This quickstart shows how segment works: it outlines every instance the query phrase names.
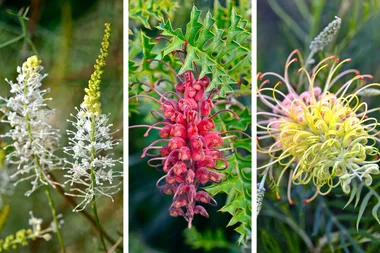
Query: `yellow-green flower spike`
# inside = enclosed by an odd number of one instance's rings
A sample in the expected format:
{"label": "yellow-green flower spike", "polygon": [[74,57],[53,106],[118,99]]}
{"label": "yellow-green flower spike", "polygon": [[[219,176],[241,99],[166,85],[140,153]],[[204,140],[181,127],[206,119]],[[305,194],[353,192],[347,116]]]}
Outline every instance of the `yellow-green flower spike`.
{"label": "yellow-green flower spike", "polygon": [[100,89],[101,78],[103,73],[104,66],[106,65],[106,58],[108,55],[108,51],[110,43],[111,27],[110,23],[106,23],[105,26],[103,41],[101,44],[100,54],[99,54],[94,67],[94,71],[88,83],[88,88],[85,88],[86,95],[84,96],[84,100],[81,106],[86,110],[87,116],[99,116],[101,113],[101,107],[100,98],[101,94]]}

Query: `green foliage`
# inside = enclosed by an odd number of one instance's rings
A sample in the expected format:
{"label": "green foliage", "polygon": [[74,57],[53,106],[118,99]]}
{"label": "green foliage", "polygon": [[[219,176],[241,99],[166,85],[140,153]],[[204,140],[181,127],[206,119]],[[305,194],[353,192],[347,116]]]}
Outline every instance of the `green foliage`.
{"label": "green foliage", "polygon": [[207,252],[216,248],[221,249],[229,249],[233,252],[240,252],[238,247],[236,245],[229,243],[224,234],[223,230],[219,229],[214,233],[210,230],[208,230],[202,234],[193,227],[193,228],[185,230],[184,233],[186,244],[190,245],[194,249],[202,249]]}
{"label": "green foliage", "polygon": [[[232,226],[236,224],[240,225],[234,229],[240,234],[238,242],[245,245],[252,235],[251,232],[251,221],[252,211],[251,206],[252,198],[251,194],[252,192],[251,181],[252,177],[251,162],[251,153],[252,149],[251,140],[248,138],[236,140],[231,142],[230,146],[236,151],[227,160],[230,166],[223,172],[227,179],[221,183],[207,187],[206,189],[212,196],[222,192],[228,195],[228,198],[226,204],[219,211],[228,213],[233,216],[227,226]],[[215,120],[217,125],[218,123],[224,131],[231,130],[235,130],[246,131],[251,122],[251,116],[247,108],[238,114],[240,119],[238,120],[231,116],[220,117],[220,120]],[[237,148],[243,150],[242,152],[238,152]],[[242,153],[248,153],[243,156]]]}
{"label": "green foliage", "polygon": [[15,16],[18,20],[22,29],[22,33],[19,35],[5,42],[0,43],[0,49],[4,48],[22,39],[24,39],[29,45],[35,54],[38,55],[38,53],[30,37],[29,36],[27,29],[27,23],[29,20],[27,16],[29,11],[29,7],[27,8],[22,8],[16,13],[12,11],[8,10],[8,14],[12,16]]}
{"label": "green foliage", "polygon": [[[356,224],[356,229],[359,230],[359,224],[364,212],[367,207],[367,206],[372,197],[376,200],[376,204],[373,206],[372,211],[372,215],[380,225],[380,220],[379,218],[378,211],[380,207],[380,196],[376,190],[380,185],[380,183],[378,183],[373,186],[367,186],[363,183],[359,183],[359,187],[357,181],[354,181],[349,200],[348,201],[345,207],[348,206],[355,198],[355,208],[357,207],[361,200],[361,205],[360,203],[359,211]],[[361,196],[362,190],[364,186],[368,189],[368,192],[364,195],[365,196],[361,199]]]}
{"label": "green foliage", "polygon": [[281,252],[281,248],[278,242],[277,238],[276,238],[271,235],[266,231],[262,229],[259,230],[260,236],[260,237],[263,247],[261,250],[264,250],[264,252]]}
{"label": "green foliage", "polygon": [[159,21],[162,21],[165,17],[172,18],[176,9],[180,6],[177,2],[169,0],[151,0],[147,1],[139,0],[134,1],[129,1],[129,18],[130,18],[142,24],[146,29],[151,29],[151,23]]}
{"label": "green foliage", "polygon": [[[337,16],[343,20],[343,26],[341,33],[345,35],[338,39],[334,51],[338,55],[358,33],[369,20],[380,12],[380,2],[375,0],[351,1],[353,0],[343,1],[332,3],[326,0],[312,1],[310,5],[308,5],[302,0],[293,0],[296,10],[302,15],[293,15],[285,11],[279,3],[279,0],[267,0],[272,9],[287,26],[291,33],[285,34],[291,42],[292,39],[288,36],[295,36],[300,41],[305,42],[305,46],[308,46],[311,41],[321,29],[321,24],[320,19],[322,13],[326,13],[328,9],[336,11],[329,13],[330,19]],[[297,20],[293,17],[297,17],[301,20]],[[332,4],[334,8],[330,8]],[[310,31],[308,33],[304,31]]]}
{"label": "green foliage", "polygon": [[178,74],[181,74],[188,70],[194,70],[194,63],[200,66],[200,78],[208,74],[212,74],[212,79],[209,90],[220,85],[221,97],[225,96],[226,92],[233,90],[231,86],[233,84],[241,83],[241,76],[250,74],[251,57],[250,49],[244,45],[250,37],[250,32],[246,29],[247,21],[244,20],[232,9],[230,26],[225,30],[217,28],[215,20],[209,11],[202,21],[201,12],[194,6],[191,14],[190,21],[187,25],[185,35],[180,28],[173,29],[170,19],[161,23],[158,29],[162,30],[162,35],[169,36],[171,40],[162,52],[164,57],[173,51],[181,49],[186,45],[187,55],[185,61]]}
{"label": "green foliage", "polygon": [[[129,83],[138,82],[146,82],[150,84],[154,85],[154,83],[161,79],[171,80],[174,81],[175,77],[173,73],[168,70],[167,67],[162,64],[156,64],[154,65],[147,62],[147,60],[152,59],[159,58],[159,53],[155,52],[160,50],[156,48],[157,46],[157,41],[153,40],[144,33],[144,32],[140,30],[133,32],[132,39],[129,44]],[[175,66],[176,62],[173,58],[168,56],[164,60],[169,62]]]}

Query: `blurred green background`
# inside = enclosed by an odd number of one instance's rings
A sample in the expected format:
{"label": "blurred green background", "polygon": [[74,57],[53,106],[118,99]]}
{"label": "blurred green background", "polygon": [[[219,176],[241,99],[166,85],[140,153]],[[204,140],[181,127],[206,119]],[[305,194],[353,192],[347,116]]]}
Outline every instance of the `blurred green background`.
{"label": "blurred green background", "polygon": [[[217,211],[223,206],[227,198],[226,194],[218,194],[216,199],[218,203],[218,207],[204,206],[209,214],[209,219],[198,215],[194,218],[192,230],[187,229],[187,222],[181,217],[171,217],[168,210],[172,202],[172,196],[162,194],[156,187],[156,183],[163,173],[147,165],[147,158],[141,159],[142,150],[155,140],[159,139],[158,131],[152,130],[147,138],[143,136],[147,128],[129,129],[129,185],[129,250],[134,253],[179,252],[183,253],[192,252],[241,252],[245,249],[237,245],[238,235],[233,229],[237,226],[226,227],[232,215]],[[134,10],[129,16],[130,41],[129,48],[129,59],[140,63],[142,58],[141,45],[139,34],[140,30],[153,39],[161,34],[155,27],[160,23],[153,15],[155,9],[162,9],[156,12],[167,19],[169,18],[174,28],[180,28],[184,31],[190,19],[190,14],[193,4],[202,11],[202,19],[208,10],[213,13],[215,1],[190,1],[162,0],[152,5],[150,1],[143,1],[145,12],[150,14],[149,22],[151,29],[145,27],[138,17],[143,16],[141,10],[136,7],[138,1],[130,1],[130,9]],[[137,103],[135,99],[129,103],[129,125],[152,124],[156,121],[150,113],[152,109],[158,110],[159,105],[153,101],[140,99]],[[227,6],[235,6],[238,14],[249,20],[248,27],[250,27],[250,1],[219,1],[223,8]],[[225,22],[217,25],[226,28],[230,23],[229,17],[221,15]],[[152,51],[156,53],[164,46],[165,42],[159,42]],[[137,77],[149,83],[151,77],[144,73]],[[249,96],[238,98],[243,100],[244,105],[250,106],[250,94]],[[160,84],[160,90],[165,91],[171,89],[170,85]],[[129,83],[132,83],[137,75],[130,70]],[[157,80],[162,73],[152,71]],[[171,63],[178,72],[180,65],[173,65],[174,59]],[[169,72],[167,78],[173,78]],[[132,91],[130,96],[135,95]]]}
{"label": "blurred green background", "polygon": [[[10,15],[8,9],[16,13],[23,7],[30,7],[27,26],[28,33],[42,61],[44,72],[50,74],[43,82],[43,87],[52,89],[48,96],[54,99],[48,103],[51,108],[56,108],[56,114],[50,120],[51,125],[60,129],[62,134],[61,147],[68,144],[65,130],[71,127],[67,121],[71,113],[75,114],[75,107],[80,105],[84,95],[84,89],[93,70],[93,65],[98,54],[103,35],[105,21],[112,24],[111,46],[101,86],[102,95],[101,99],[103,112],[110,115],[110,123],[114,124],[113,130],[120,129],[113,137],[121,140],[123,131],[123,95],[122,91],[123,69],[123,0],[98,1],[90,0],[75,1],[65,0],[0,0],[0,45],[22,34],[22,29],[17,17]],[[33,210],[34,216],[44,218],[44,226],[48,226],[52,220],[45,194],[40,189],[28,198],[23,195],[29,186],[27,182],[16,187],[13,195],[3,197],[3,204],[9,204],[10,208],[8,217],[0,232],[0,239],[23,228],[28,228],[29,210]],[[57,212],[63,214],[64,222],[62,229],[63,238],[67,248],[67,252],[98,252],[98,240],[97,233],[89,222],[80,214],[72,212],[72,206],[64,201],[63,197],[53,190],[51,190],[57,208]],[[0,49],[0,94],[6,97],[9,93],[9,86],[3,79],[15,80],[17,76],[16,67],[21,65],[26,59],[34,53],[27,41],[23,39]],[[114,196],[115,202],[103,197],[98,200],[98,210],[101,223],[112,238],[116,241],[123,235],[123,190]],[[52,239],[48,242],[37,240],[24,247],[18,249],[13,252],[58,252],[60,247],[54,234]],[[114,151],[114,157],[123,157],[122,142]],[[54,175],[59,181],[63,182],[62,171],[54,171]],[[6,125],[0,124],[0,131],[6,131]],[[122,165],[118,164],[115,170],[122,170]],[[62,150],[58,150],[58,154],[63,156]],[[91,210],[87,207],[87,211],[92,214]]]}
{"label": "blurred green background", "polygon": [[[257,11],[257,72],[264,72],[272,71],[283,75],[287,57],[295,49],[299,49],[304,59],[308,56],[310,42],[337,16],[342,19],[342,25],[334,42],[313,57],[317,62],[325,57],[336,54],[340,59],[351,58],[351,62],[344,65],[341,71],[348,69],[357,69],[363,74],[370,74],[374,76],[373,82],[380,83],[380,35],[377,31],[380,24],[380,1],[366,0],[339,0],[335,1],[321,0],[257,0]],[[306,242],[311,243],[321,252],[378,252],[380,245],[379,225],[371,215],[371,210],[376,203],[375,199],[370,200],[368,207],[363,216],[358,234],[355,225],[359,208],[354,209],[352,204],[343,210],[342,209],[348,200],[347,196],[337,189],[327,196],[318,196],[316,200],[308,204],[303,204],[302,200],[308,198],[313,192],[312,187],[294,186],[292,192],[295,205],[290,207],[286,199],[278,201],[274,192],[267,190],[262,210],[258,218],[258,252],[310,252],[310,248],[306,246]],[[298,80],[297,71],[300,65],[296,63],[289,68],[290,80]],[[379,107],[378,101],[374,98],[364,98],[371,108]],[[349,241],[349,237],[361,245],[362,251],[352,248],[353,243]],[[285,195],[287,180],[283,180],[280,191]],[[258,164],[262,164],[266,158],[258,153]],[[379,183],[378,175],[374,179],[373,186]],[[379,112],[370,115],[379,119]],[[262,104],[258,103],[259,111],[263,109]],[[272,85],[279,80],[272,79]],[[277,173],[282,172],[279,167]],[[343,245],[347,246],[346,250]]]}

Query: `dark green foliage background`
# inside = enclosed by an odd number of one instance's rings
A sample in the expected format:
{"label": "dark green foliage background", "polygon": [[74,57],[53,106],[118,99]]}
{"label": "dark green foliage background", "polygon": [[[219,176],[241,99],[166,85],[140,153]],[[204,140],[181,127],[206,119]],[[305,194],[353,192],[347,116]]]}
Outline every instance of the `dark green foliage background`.
{"label": "dark green foliage background", "polygon": [[[257,21],[258,28],[257,41],[257,49],[258,55],[257,64],[259,72],[273,71],[282,75],[286,59],[292,50],[299,48],[305,59],[309,53],[310,42],[338,15],[342,20],[342,26],[338,34],[336,41],[313,57],[318,61],[329,55],[338,55],[340,59],[352,58],[352,62],[346,65],[343,69],[352,68],[357,69],[362,73],[374,75],[373,82],[380,83],[380,35],[377,31],[380,24],[380,7],[378,1],[334,1],[319,0],[315,1],[295,0],[286,1],[282,0],[258,0]],[[356,219],[360,208],[353,209],[353,204],[342,210],[349,197],[337,189],[327,196],[318,196],[316,200],[306,205],[301,202],[312,195],[313,191],[312,187],[293,187],[292,195],[295,202],[295,206],[290,206],[286,199],[286,185],[288,176],[285,176],[280,191],[284,199],[278,202],[273,191],[267,191],[261,212],[258,218],[258,252],[276,253],[281,252],[310,252],[300,234],[304,233],[317,248],[323,240],[325,245],[320,248],[320,252],[378,252],[379,247],[379,225],[371,214],[371,210],[378,200],[371,198],[360,224],[359,232],[356,231]],[[364,99],[369,103],[369,108],[378,107],[377,97]],[[290,67],[290,80],[297,80],[297,67]],[[264,164],[263,156],[259,156],[258,164]],[[375,186],[379,181],[378,175],[371,186]],[[362,242],[363,238],[371,238],[370,242]],[[370,115],[379,119],[379,113]],[[362,198],[368,190],[363,189]],[[281,168],[277,168],[277,173],[281,172]],[[359,244],[359,250],[354,244]],[[378,8],[373,7],[377,2]],[[377,194],[380,188],[376,188]]]}
{"label": "dark green foliage background", "polygon": [[[122,92],[123,68],[123,0],[98,1],[88,0],[77,1],[63,0],[23,0],[6,0],[0,2],[0,44],[18,36],[21,32],[21,27],[16,18],[7,14],[8,9],[18,13],[20,8],[30,6],[28,30],[42,60],[45,73],[50,74],[44,81],[43,87],[51,89],[49,106],[56,109],[56,113],[50,124],[60,129],[63,136],[61,140],[62,146],[67,144],[67,137],[64,130],[70,126],[66,119],[70,118],[70,113],[75,114],[75,107],[80,105],[84,95],[84,89],[93,70],[93,66],[98,53],[103,35],[104,23],[109,22],[112,26],[111,46],[101,86],[102,94],[101,99],[103,112],[110,115],[110,122],[114,125],[113,129],[121,129],[113,137],[122,139],[123,125],[123,96]],[[44,191],[39,190],[28,198],[23,195],[29,187],[28,183],[24,183],[15,189],[15,194],[9,197],[5,197],[5,202],[10,205],[10,212],[7,220],[0,234],[2,238],[23,228],[28,228],[29,210],[33,210],[34,216],[44,218],[44,227],[49,225],[52,219]],[[72,213],[72,207],[57,192],[51,190],[57,208],[57,212],[63,214],[65,223],[62,228],[63,238],[67,248],[67,252],[98,252],[98,240],[97,233],[86,219],[78,213]],[[16,67],[21,65],[26,58],[34,54],[26,42],[21,40],[0,50],[0,94],[6,97],[9,91],[9,86],[3,79],[16,80]],[[105,229],[115,240],[119,239],[123,232],[123,190],[115,196],[115,202],[103,197],[98,200],[98,210],[101,222]],[[37,240],[25,247],[20,248],[13,252],[59,252],[59,244],[54,234],[52,240],[48,242]],[[116,157],[123,157],[122,142],[114,152]],[[62,171],[57,171],[53,173],[59,181],[63,182]],[[0,132],[6,131],[5,125],[0,123]],[[122,165],[118,164],[115,170],[122,170]],[[59,154],[63,155],[60,149]],[[91,212],[90,208],[86,209]]]}

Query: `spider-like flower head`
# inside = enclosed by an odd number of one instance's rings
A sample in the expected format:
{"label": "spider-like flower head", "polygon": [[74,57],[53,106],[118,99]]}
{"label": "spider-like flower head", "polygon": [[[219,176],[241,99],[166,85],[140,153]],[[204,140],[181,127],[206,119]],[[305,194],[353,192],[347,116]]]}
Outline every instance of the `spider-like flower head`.
{"label": "spider-like flower head", "polygon": [[[174,195],[172,204],[169,209],[170,215],[174,217],[183,216],[187,222],[190,229],[195,213],[207,217],[208,213],[201,204],[217,205],[216,201],[205,191],[199,189],[200,185],[205,185],[209,183],[220,183],[223,179],[223,175],[215,170],[224,169],[228,167],[225,151],[231,151],[233,148],[222,148],[226,140],[237,136],[222,136],[230,132],[218,132],[215,128],[214,117],[222,112],[230,112],[236,119],[240,118],[233,111],[224,109],[211,114],[214,104],[213,97],[218,90],[205,91],[211,82],[207,76],[196,78],[191,71],[186,71],[181,75],[177,75],[178,83],[174,85],[175,92],[168,92],[162,93],[153,86],[143,83],[138,83],[146,86],[159,95],[159,99],[143,94],[137,95],[130,98],[140,97],[147,97],[160,104],[160,111],[153,110],[152,114],[158,121],[152,125],[137,125],[131,127],[149,127],[144,136],[146,137],[152,129],[157,129],[162,139],[156,140],[143,150],[142,158],[147,156],[154,157],[148,160],[149,167],[161,168],[165,175],[158,180],[157,186],[163,193]],[[170,67],[167,63],[156,59],[147,61],[158,61]],[[156,116],[162,117],[160,121]]]}
{"label": "spider-like flower head", "polygon": [[60,137],[58,131],[48,124],[48,119],[55,112],[47,107],[46,101],[51,99],[44,96],[50,91],[47,89],[41,89],[42,81],[47,75],[40,74],[43,69],[41,62],[36,55],[27,59],[22,66],[17,68],[18,75],[16,83],[6,80],[10,84],[12,96],[8,98],[0,97],[0,99],[6,103],[1,109],[7,119],[0,121],[8,124],[12,127],[7,133],[0,136],[1,137],[9,137],[11,140],[5,148],[12,147],[12,151],[6,156],[6,162],[11,165],[17,165],[17,171],[12,174],[10,178],[18,178],[17,183],[27,180],[32,180],[32,189],[25,194],[28,196],[42,184],[51,184],[53,187],[55,183],[50,178],[48,172],[51,170],[60,166],[61,160],[53,154]]}
{"label": "spider-like flower head", "polygon": [[[311,201],[319,194],[326,195],[335,187],[340,186],[346,194],[350,193],[352,180],[358,179],[371,186],[372,180],[372,175],[379,174],[379,167],[376,163],[378,158],[379,150],[374,146],[378,140],[377,133],[379,124],[375,118],[368,118],[368,114],[378,110],[377,108],[368,110],[367,102],[360,102],[359,97],[369,90],[380,85],[375,83],[354,87],[355,81],[362,82],[365,78],[372,79],[371,75],[362,75],[356,70],[348,69],[336,75],[337,71],[343,64],[352,61],[348,59],[341,61],[333,56],[325,58],[313,68],[309,74],[303,67],[298,72],[301,76],[306,77],[308,87],[306,91],[299,93],[293,87],[288,75],[288,68],[292,63],[297,62],[297,58],[292,58],[296,53],[301,57],[297,49],[287,59],[284,77],[272,72],[259,74],[259,79],[263,81],[258,90],[258,96],[263,104],[269,108],[269,112],[259,112],[260,117],[266,117],[258,122],[258,127],[264,131],[258,131],[258,141],[263,143],[265,138],[275,140],[267,147],[259,147],[259,152],[266,153],[271,157],[270,162],[258,169],[272,169],[273,164],[279,164],[283,169],[276,184],[277,188],[285,171],[290,170],[288,193],[289,202],[293,204],[290,194],[291,183],[305,185],[311,182],[316,186],[316,193],[309,199],[305,200],[306,203]],[[263,78],[273,75],[281,80],[273,88],[268,87],[269,81]],[[337,84],[343,79],[352,74],[355,76],[338,86]],[[281,83],[285,83],[285,93],[278,88]],[[330,64],[332,65],[329,71],[326,71]],[[277,191],[277,198],[281,197]]]}
{"label": "spider-like flower head", "polygon": [[120,190],[119,185],[114,183],[113,179],[122,175],[120,172],[115,172],[111,169],[118,163],[121,163],[121,159],[114,159],[111,154],[106,154],[120,143],[118,140],[113,140],[112,135],[116,132],[111,132],[112,124],[108,123],[110,115],[102,114],[100,100],[100,88],[101,78],[106,61],[106,57],[108,53],[110,34],[110,24],[105,24],[105,29],[104,36],[99,56],[94,67],[95,71],[91,76],[89,83],[89,87],[85,89],[86,94],[80,108],[75,116],[71,115],[75,119],[71,122],[76,130],[68,130],[69,140],[69,146],[64,148],[65,152],[73,158],[74,162],[70,161],[66,161],[70,166],[65,177],[69,179],[65,182],[70,184],[72,193],[66,193],[69,195],[82,198],[82,202],[73,211],[80,211],[84,209],[89,202],[96,196],[101,195],[109,197],[113,200],[112,195]]}

